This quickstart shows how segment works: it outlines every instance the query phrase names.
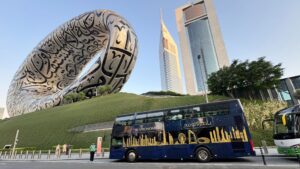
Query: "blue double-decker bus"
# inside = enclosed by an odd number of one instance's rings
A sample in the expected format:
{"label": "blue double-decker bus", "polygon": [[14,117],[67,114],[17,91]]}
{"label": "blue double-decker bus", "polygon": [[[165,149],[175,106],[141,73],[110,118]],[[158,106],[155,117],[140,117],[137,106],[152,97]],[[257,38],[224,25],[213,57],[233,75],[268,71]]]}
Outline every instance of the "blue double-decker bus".
{"label": "blue double-decker bus", "polygon": [[230,100],[204,104],[188,106],[130,114],[116,117],[112,132],[110,154],[110,159],[124,159],[129,162],[133,162],[140,159],[149,159],[153,160],[166,159],[195,159],[201,162],[207,162],[212,159],[223,158],[229,158],[255,155],[253,148],[253,144],[240,100],[234,100]]}

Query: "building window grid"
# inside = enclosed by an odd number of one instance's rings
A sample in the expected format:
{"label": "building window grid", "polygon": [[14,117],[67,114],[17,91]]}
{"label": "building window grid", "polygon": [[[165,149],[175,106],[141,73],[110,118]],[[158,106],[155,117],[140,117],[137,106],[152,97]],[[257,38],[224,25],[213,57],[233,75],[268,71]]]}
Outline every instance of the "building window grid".
{"label": "building window grid", "polygon": [[300,89],[300,77],[293,77],[295,78],[291,78],[292,84],[293,84],[295,89]]}
{"label": "building window grid", "polygon": [[174,91],[176,92],[179,88],[178,84],[177,84],[173,82],[179,81],[179,77],[178,79],[176,72],[177,74],[176,64],[177,64],[175,59],[176,57],[174,55],[167,51],[164,51],[164,55],[163,55],[165,75],[166,85],[166,89],[169,90]]}

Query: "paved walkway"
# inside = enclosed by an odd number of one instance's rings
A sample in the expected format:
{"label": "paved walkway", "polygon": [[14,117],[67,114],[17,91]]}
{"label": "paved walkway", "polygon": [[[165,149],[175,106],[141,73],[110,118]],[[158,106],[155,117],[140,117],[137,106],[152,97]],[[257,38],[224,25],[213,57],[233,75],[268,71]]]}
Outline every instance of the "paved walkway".
{"label": "paved walkway", "polygon": [[[263,151],[265,150],[263,148],[262,150],[264,155],[269,156],[280,156],[282,155],[278,154],[277,149],[276,147],[267,147],[267,153]],[[254,149],[256,153],[257,156],[262,154],[261,153],[261,152],[259,147],[255,147],[255,149]]]}

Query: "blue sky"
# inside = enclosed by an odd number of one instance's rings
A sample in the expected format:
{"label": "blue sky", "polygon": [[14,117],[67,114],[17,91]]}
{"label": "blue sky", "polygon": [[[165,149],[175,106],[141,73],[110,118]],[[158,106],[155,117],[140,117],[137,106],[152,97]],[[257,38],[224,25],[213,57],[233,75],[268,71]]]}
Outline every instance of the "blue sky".
{"label": "blue sky", "polygon": [[[126,92],[141,93],[152,90],[161,90],[160,80],[158,52],[160,31],[160,8],[163,8],[163,18],[167,27],[177,43],[179,47],[175,18],[175,9],[191,1],[185,0],[153,0],[149,1],[133,0],[121,1],[123,0],[52,0],[44,1],[38,0],[7,0],[1,2],[0,11],[0,48],[1,65],[0,68],[0,107],[5,107],[6,94],[11,80],[14,74],[23,61],[31,51],[40,41],[61,24],[78,15],[85,12],[97,9],[110,9],[125,17],[129,21],[136,31],[139,41],[139,53],[137,62],[134,70],[129,80],[122,90]],[[261,56],[265,56],[275,64],[282,63],[285,70],[284,76],[299,75],[300,47],[300,0],[239,0],[214,0],[215,6],[228,55],[230,59],[253,60]]]}

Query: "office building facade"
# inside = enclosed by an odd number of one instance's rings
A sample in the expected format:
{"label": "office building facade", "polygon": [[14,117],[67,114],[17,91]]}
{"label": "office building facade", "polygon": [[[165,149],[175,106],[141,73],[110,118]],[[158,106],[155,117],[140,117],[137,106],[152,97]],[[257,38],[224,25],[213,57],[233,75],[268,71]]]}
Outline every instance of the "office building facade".
{"label": "office building facade", "polygon": [[162,90],[167,91],[172,91],[177,93],[181,93],[183,92],[182,85],[182,81],[180,69],[179,59],[178,54],[178,50],[177,46],[175,42],[164,23],[162,19],[161,20],[161,34],[160,38],[159,55],[161,77],[161,80]]}
{"label": "office building facade", "polygon": [[[300,104],[300,102],[294,95],[296,91],[296,90],[300,90],[300,75],[296,76],[288,77],[287,78],[281,79],[280,83],[276,89],[275,90],[277,91],[277,95],[276,95],[272,93],[270,95],[271,98],[274,99],[281,100],[286,102],[290,105]],[[272,90],[274,90],[273,88]]]}
{"label": "office building facade", "polygon": [[[252,99],[268,101],[269,100],[282,101],[286,102],[289,106],[294,105],[300,104],[300,100],[298,100],[295,96],[296,91],[300,89],[300,75],[296,76],[288,77],[280,79],[280,83],[272,88],[259,90],[253,90],[252,93]],[[238,90],[232,94],[236,98],[247,98],[244,92],[241,92]]]}
{"label": "office building facade", "polygon": [[214,9],[212,0],[201,0],[193,3],[185,5],[176,9],[176,17],[177,27],[179,35],[182,59],[183,63],[186,87],[187,93],[192,95],[197,94],[202,94],[207,91],[207,86],[206,81],[210,74],[216,71],[225,66],[229,66],[229,61],[224,44],[221,33],[216,14]]}

